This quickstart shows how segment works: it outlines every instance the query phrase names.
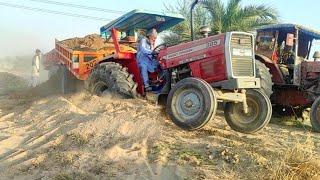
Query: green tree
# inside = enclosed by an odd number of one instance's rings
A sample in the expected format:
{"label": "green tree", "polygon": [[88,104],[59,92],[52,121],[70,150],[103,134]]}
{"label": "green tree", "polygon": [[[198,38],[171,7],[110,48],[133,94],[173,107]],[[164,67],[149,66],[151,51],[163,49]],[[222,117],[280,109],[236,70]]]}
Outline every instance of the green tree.
{"label": "green tree", "polygon": [[[278,20],[278,14],[277,10],[272,7],[265,5],[253,5],[241,6],[241,0],[230,0],[226,5],[220,0],[204,0],[200,6],[196,8],[195,13],[195,32],[199,32],[199,28],[204,25],[208,25],[212,27],[212,34],[217,34],[226,32],[231,31],[249,31],[261,26],[276,23]],[[178,40],[183,41],[190,38],[190,5],[193,0],[180,0],[177,6],[166,6],[166,10],[170,12],[174,12],[179,13],[185,17],[186,21],[172,28],[171,31],[173,33],[169,33],[164,37],[164,41],[169,42],[166,40],[174,40],[176,43]]]}
{"label": "green tree", "polygon": [[[190,6],[193,1],[194,0],[179,0],[177,4],[175,6],[173,5],[165,5],[165,10],[166,12],[175,13],[181,14],[185,19],[185,21],[175,26],[165,33],[164,32],[163,38],[165,42],[171,44],[175,44],[181,42],[190,40],[190,19],[191,21],[190,12]],[[196,30],[195,32],[200,32],[198,31],[197,31],[201,26],[206,25],[210,25],[211,23],[210,15],[208,11],[202,6],[198,6],[195,10],[194,15],[194,26]],[[199,36],[199,33],[195,35]]]}
{"label": "green tree", "polygon": [[205,0],[203,3],[205,8],[209,11],[212,19],[212,26],[213,32],[217,33],[221,33],[231,31],[249,31],[261,26],[276,23],[278,19],[278,15],[277,11],[273,8],[269,6],[265,5],[253,5],[241,6],[241,0],[230,0],[226,7],[221,0]]}

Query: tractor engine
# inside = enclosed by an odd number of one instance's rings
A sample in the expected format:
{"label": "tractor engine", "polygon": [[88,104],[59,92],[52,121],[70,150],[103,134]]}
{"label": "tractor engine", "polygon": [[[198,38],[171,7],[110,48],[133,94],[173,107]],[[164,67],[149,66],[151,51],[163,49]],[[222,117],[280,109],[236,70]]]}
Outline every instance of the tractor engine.
{"label": "tractor engine", "polygon": [[161,50],[158,57],[161,65],[163,69],[170,69],[172,73],[172,77],[173,81],[178,81],[187,77],[192,77],[199,78],[204,80],[213,86],[231,90],[251,88],[260,88],[260,79],[256,78],[255,73],[254,44],[254,38],[252,34],[240,32],[230,32],[228,33],[214,36],[166,48]]}
{"label": "tractor engine", "polygon": [[171,75],[171,85],[167,100],[167,111],[173,122],[184,129],[195,130],[204,126],[209,120],[213,118],[216,112],[218,102],[224,102],[224,110],[225,118],[230,127],[237,131],[247,133],[252,133],[261,129],[268,123],[271,118],[272,112],[272,106],[269,99],[260,89],[260,79],[256,78],[254,48],[254,38],[252,34],[241,32],[229,32],[229,33],[213,36],[185,43],[160,50],[158,57],[160,64],[167,74]]}

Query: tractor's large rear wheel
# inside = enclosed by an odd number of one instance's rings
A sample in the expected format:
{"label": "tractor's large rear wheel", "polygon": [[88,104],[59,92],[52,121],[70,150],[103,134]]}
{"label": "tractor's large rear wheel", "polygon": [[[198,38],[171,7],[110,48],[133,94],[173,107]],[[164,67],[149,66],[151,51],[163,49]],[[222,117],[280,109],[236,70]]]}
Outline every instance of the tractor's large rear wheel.
{"label": "tractor's large rear wheel", "polygon": [[269,68],[266,67],[266,65],[258,60],[256,60],[256,77],[259,78],[260,78],[261,88],[262,91],[269,97],[271,96],[273,92],[272,89],[273,84],[272,80],[272,76],[269,71]]}
{"label": "tractor's large rear wheel", "polygon": [[137,86],[133,79],[133,76],[128,73],[126,68],[124,68],[119,64],[112,62],[107,62],[98,65],[93,69],[85,83],[85,85],[86,89],[92,93],[97,95],[100,96],[106,91],[115,92],[126,97],[133,98],[137,96]]}
{"label": "tractor's large rear wheel", "polygon": [[310,117],[311,124],[314,130],[314,131],[319,132],[320,132],[320,97],[316,99],[311,108]]}
{"label": "tractor's large rear wheel", "polygon": [[201,128],[205,125],[215,116],[217,107],[217,99],[211,86],[206,82],[202,80],[194,78],[187,78],[180,81],[173,87],[168,96],[167,103],[167,112],[169,116],[176,125],[183,129],[188,130],[196,130]]}
{"label": "tractor's large rear wheel", "polygon": [[224,110],[226,120],[228,124],[233,130],[244,133],[253,133],[258,131],[265,127],[269,122],[271,118],[272,114],[272,106],[270,101],[268,97],[262,92],[258,90],[247,90],[246,94],[246,98],[248,107],[248,113],[244,113],[243,103],[238,103],[230,102],[226,103],[225,108],[225,112]]}

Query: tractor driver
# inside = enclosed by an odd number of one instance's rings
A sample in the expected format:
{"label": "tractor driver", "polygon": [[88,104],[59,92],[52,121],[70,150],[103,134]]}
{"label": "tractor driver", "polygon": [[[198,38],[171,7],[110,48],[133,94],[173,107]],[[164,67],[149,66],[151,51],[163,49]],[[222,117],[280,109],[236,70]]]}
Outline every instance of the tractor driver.
{"label": "tractor driver", "polygon": [[152,73],[156,71],[157,70],[159,66],[159,62],[157,60],[153,58],[152,54],[155,44],[155,42],[157,38],[157,33],[156,29],[152,29],[147,32],[147,38],[143,36],[140,40],[137,50],[137,58],[140,69],[140,72],[143,80],[144,86],[146,91],[151,91],[152,89],[150,86],[148,72]]}

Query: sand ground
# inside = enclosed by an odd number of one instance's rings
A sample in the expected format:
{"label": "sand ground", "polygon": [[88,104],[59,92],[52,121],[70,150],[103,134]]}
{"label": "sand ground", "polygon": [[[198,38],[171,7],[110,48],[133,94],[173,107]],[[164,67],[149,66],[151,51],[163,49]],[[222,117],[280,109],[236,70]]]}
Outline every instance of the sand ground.
{"label": "sand ground", "polygon": [[93,96],[84,92],[80,92],[65,96],[57,94],[52,90],[38,96],[36,90],[28,89],[22,91],[5,91],[6,87],[12,82],[1,73],[0,81],[0,179],[117,179],[320,179],[320,137],[318,133],[312,133],[309,127],[292,123],[282,123],[290,120],[284,119],[275,119],[264,130],[252,135],[243,134],[231,130],[224,120],[222,111],[218,111],[217,116],[206,126],[200,130],[192,132],[183,131],[174,125],[166,116],[165,109],[161,106],[156,106],[144,100],[123,99],[112,94],[107,93],[104,97]]}

